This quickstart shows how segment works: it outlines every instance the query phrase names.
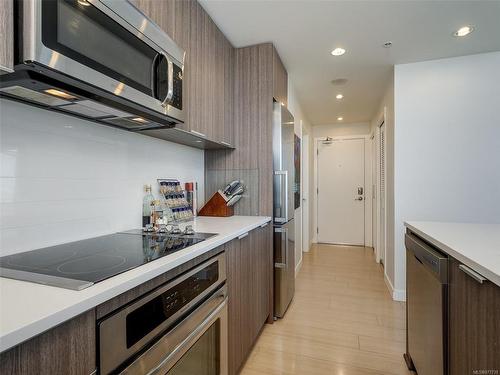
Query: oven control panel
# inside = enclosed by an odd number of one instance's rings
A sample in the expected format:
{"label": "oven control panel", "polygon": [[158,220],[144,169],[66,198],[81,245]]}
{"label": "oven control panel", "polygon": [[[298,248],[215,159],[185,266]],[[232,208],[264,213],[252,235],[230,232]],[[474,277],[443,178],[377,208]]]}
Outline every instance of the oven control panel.
{"label": "oven control panel", "polygon": [[205,268],[190,276],[178,284],[167,290],[128,314],[126,318],[126,333],[127,348],[132,346],[195,299],[206,290],[217,282],[219,278],[219,267],[218,262],[213,262]]}

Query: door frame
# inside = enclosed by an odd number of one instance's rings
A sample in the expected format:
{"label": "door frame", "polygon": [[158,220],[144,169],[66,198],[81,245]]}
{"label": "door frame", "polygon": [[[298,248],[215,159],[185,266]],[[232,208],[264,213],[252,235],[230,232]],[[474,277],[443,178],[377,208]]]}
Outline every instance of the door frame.
{"label": "door frame", "polygon": [[310,136],[309,134],[303,134],[301,141],[301,151],[302,155],[301,160],[301,170],[302,174],[301,179],[301,190],[302,198],[301,196],[302,219],[302,252],[309,252],[311,243],[310,238],[310,230],[309,232],[310,224],[310,195],[309,176],[310,172],[309,168],[310,160],[309,144]]}
{"label": "door frame", "polygon": [[[370,137],[369,133],[364,135],[351,135],[345,136],[323,137],[315,137],[314,140],[313,160],[314,158],[313,174],[314,188],[312,196],[313,196],[313,228],[314,228],[312,237],[313,239],[313,243],[318,243],[318,158],[319,142],[325,141],[327,138],[333,140],[342,140],[363,139],[365,147],[364,168],[365,200],[364,198],[364,221],[363,219],[364,247],[367,243],[366,227],[367,219],[366,214],[371,211],[367,209],[367,205],[371,204],[371,200],[366,199],[367,196],[372,194],[371,189],[366,187],[367,165],[366,144],[370,141]],[[368,221],[371,226],[371,213]]]}
{"label": "door frame", "polygon": [[371,198],[372,204],[372,211],[371,213],[372,217],[371,221],[372,229],[372,244],[377,264],[380,260],[377,251],[378,248],[377,241],[379,237],[377,224],[378,226],[377,195],[377,171],[378,167],[377,156],[377,138],[376,131],[377,130],[373,129],[370,135],[370,141],[372,145],[371,153],[372,151],[371,160],[372,194]]}
{"label": "door frame", "polygon": [[[381,132],[381,127],[386,123],[387,115],[386,116],[387,108],[385,106],[381,116],[377,121],[373,133],[375,145],[375,151],[374,155],[376,168],[374,177],[375,185],[375,197],[376,235],[375,233],[376,240],[374,242],[376,262],[381,264],[381,259],[384,266],[384,274],[386,269],[385,265],[387,261],[387,179],[387,124],[385,128],[385,143],[384,147],[385,151],[384,165],[385,177],[385,183],[384,196],[385,208],[383,218],[382,218],[381,207],[381,201],[380,190],[381,186],[380,173],[380,154]],[[380,225],[382,220],[383,220],[384,225]]]}

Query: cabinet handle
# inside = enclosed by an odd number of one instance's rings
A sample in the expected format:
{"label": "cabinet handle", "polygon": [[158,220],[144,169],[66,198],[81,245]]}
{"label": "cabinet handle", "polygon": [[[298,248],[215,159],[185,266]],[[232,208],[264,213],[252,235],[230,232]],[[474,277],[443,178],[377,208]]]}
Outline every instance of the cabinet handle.
{"label": "cabinet handle", "polygon": [[261,225],[260,224],[260,228],[265,228],[268,224],[269,223],[265,223]]}
{"label": "cabinet handle", "polygon": [[191,133],[198,136],[205,138],[206,138],[206,135],[200,132],[198,132],[194,130],[190,130]]}
{"label": "cabinet handle", "polygon": [[233,146],[229,143],[224,141],[220,141],[220,143],[229,147]]}
{"label": "cabinet handle", "polygon": [[250,234],[247,232],[243,234],[239,236],[238,237],[239,241],[240,240],[248,236]]}
{"label": "cabinet handle", "polygon": [[459,267],[459,269],[475,280],[481,284],[488,280],[487,279],[483,277],[483,276],[466,266],[462,264],[460,264]]}

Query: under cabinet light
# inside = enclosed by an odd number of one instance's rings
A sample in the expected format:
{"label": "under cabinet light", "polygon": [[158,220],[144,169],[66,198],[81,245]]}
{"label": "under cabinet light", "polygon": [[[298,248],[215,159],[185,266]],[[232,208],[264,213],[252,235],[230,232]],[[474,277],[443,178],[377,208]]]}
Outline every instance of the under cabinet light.
{"label": "under cabinet light", "polygon": [[44,92],[57,97],[69,100],[74,100],[78,98],[66,92],[60,90],[54,89],[45,89]]}

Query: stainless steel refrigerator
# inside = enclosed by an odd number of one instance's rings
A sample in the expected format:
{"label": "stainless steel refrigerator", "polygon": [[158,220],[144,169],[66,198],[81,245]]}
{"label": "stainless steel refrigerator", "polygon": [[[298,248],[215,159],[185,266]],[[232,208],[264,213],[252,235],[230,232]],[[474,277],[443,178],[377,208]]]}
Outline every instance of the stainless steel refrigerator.
{"label": "stainless steel refrigerator", "polygon": [[294,193],[293,189],[295,173],[294,154],[294,118],[284,105],[274,102],[273,113],[273,166],[274,172],[273,189],[274,263],[274,315],[279,318],[283,317],[293,297],[295,289],[295,257],[294,224]]}

